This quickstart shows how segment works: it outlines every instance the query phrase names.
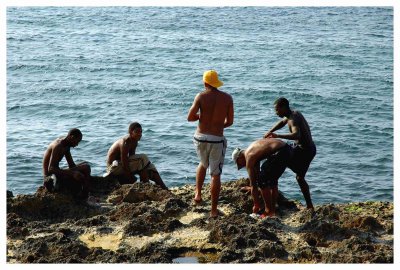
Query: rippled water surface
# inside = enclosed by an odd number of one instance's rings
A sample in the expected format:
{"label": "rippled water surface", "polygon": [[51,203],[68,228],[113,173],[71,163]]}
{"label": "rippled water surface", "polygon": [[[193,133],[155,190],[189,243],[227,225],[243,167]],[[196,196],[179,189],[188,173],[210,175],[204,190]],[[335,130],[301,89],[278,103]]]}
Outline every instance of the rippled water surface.
{"label": "rippled water surface", "polygon": [[[115,140],[125,134],[130,121],[139,121],[143,126],[143,136],[137,151],[148,154],[169,187],[195,183],[195,169],[198,161],[192,141],[195,125],[186,121],[187,112],[196,94],[202,90],[202,74],[204,70],[212,68],[217,70],[225,84],[221,89],[233,95],[235,107],[235,123],[224,132],[228,140],[228,147],[222,179],[227,181],[247,175],[244,170],[238,172],[230,159],[233,147],[244,147],[263,135],[278,119],[273,110],[273,102],[277,97],[286,96],[294,108],[300,110],[309,122],[318,152],[307,177],[315,203],[393,199],[393,9],[365,7],[283,8],[264,7],[212,8],[169,8],[111,7],[107,8],[35,7],[9,8],[7,10],[7,188],[16,193],[33,193],[42,182],[41,169],[42,155],[50,141],[65,134],[72,127],[80,128],[84,136],[80,145],[71,151],[75,161],[86,160],[91,163],[93,175],[101,175],[105,170],[105,160],[108,149]],[[303,199],[292,172],[288,169],[279,181],[280,189],[292,199]],[[286,126],[281,132],[287,132]]]}

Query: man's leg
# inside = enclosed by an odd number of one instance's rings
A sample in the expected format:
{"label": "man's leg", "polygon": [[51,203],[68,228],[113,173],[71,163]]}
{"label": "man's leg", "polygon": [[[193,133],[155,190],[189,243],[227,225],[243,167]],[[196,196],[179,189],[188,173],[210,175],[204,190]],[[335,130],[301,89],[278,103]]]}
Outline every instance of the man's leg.
{"label": "man's leg", "polygon": [[76,169],[77,167],[77,170],[84,174],[86,176],[90,176],[91,172],[91,169],[89,164],[85,162],[84,162],[77,164]]}
{"label": "man's leg", "polygon": [[83,162],[81,163],[80,163],[74,168],[72,170],[79,172],[84,176],[77,179],[74,179],[82,184],[82,197],[84,198],[88,197],[91,185],[90,180],[91,182],[91,175],[90,177],[91,169],[89,163]]}
{"label": "man's leg", "polygon": [[276,214],[276,206],[278,195],[278,186],[274,186],[271,190],[271,212],[272,216],[275,216]]}
{"label": "man's leg", "polygon": [[158,171],[153,170],[149,170],[148,172],[150,180],[154,181],[154,182],[162,188],[166,190],[168,190],[168,189],[161,178],[158,172]]}
{"label": "man's leg", "polygon": [[221,185],[220,179],[220,175],[212,175],[211,178],[211,217],[215,217],[218,216],[218,210],[217,208]]}
{"label": "man's leg", "polygon": [[200,163],[197,168],[196,173],[196,183],[195,196],[194,201],[198,203],[199,203],[202,201],[202,197],[201,192],[203,186],[207,168],[204,168],[202,164]]}
{"label": "man's leg", "polygon": [[149,182],[149,177],[148,170],[145,169],[139,172],[140,179],[140,182],[147,183]]}
{"label": "man's leg", "polygon": [[265,211],[264,215],[267,216],[274,216],[275,214],[275,206],[273,203],[273,188],[263,188],[262,190],[262,194],[265,206]]}
{"label": "man's leg", "polygon": [[271,194],[270,189],[263,187],[265,188],[261,188],[261,192],[264,203],[264,207],[265,215],[268,215],[270,211],[270,198]]}
{"label": "man's leg", "polygon": [[279,192],[278,191],[278,186],[275,186],[272,191],[273,205],[273,206],[276,211],[276,206],[278,199]]}
{"label": "man's leg", "polygon": [[307,208],[312,209],[314,209],[312,202],[310,193],[308,184],[307,183],[304,177],[305,176],[301,176],[297,175],[296,178],[297,181],[300,187],[306,202],[307,206]]}

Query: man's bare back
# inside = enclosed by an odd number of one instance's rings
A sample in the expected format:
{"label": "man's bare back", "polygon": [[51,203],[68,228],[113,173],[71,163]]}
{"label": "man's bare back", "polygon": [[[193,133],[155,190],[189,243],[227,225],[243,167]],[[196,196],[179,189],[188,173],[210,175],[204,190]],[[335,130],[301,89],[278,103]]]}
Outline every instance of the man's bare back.
{"label": "man's bare back", "polygon": [[[65,155],[65,153],[69,152],[71,147],[63,146],[61,142],[65,138],[58,138],[52,142],[48,147],[44,154],[43,163],[43,175],[45,176],[49,175],[49,169],[50,161],[52,166],[57,166],[55,167],[59,168],[59,164],[62,159]],[[53,150],[56,149],[56,151]]]}
{"label": "man's bare back", "polygon": [[279,149],[286,145],[286,143],[281,140],[271,138],[267,138],[265,139],[261,139],[256,141],[249,145],[245,152],[245,156],[248,163],[249,159],[253,159],[256,163],[266,158],[277,151]]}
{"label": "man's bare back", "polygon": [[[224,128],[229,127],[233,122],[233,102],[232,97],[228,94],[215,88],[207,87],[204,91],[200,93],[196,96],[192,106],[189,111],[188,118],[189,121],[193,121],[200,120],[196,131],[199,133],[218,136],[223,136]],[[200,110],[199,115],[197,112]]]}

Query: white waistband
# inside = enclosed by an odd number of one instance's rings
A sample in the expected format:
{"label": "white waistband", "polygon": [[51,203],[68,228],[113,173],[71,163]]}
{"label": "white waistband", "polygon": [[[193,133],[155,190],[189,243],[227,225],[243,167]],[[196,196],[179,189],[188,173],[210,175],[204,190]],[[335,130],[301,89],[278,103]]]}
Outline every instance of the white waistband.
{"label": "white waistband", "polygon": [[204,134],[196,132],[194,135],[195,138],[201,140],[209,141],[211,142],[216,141],[220,141],[225,139],[225,137],[223,136],[218,136],[206,134]]}

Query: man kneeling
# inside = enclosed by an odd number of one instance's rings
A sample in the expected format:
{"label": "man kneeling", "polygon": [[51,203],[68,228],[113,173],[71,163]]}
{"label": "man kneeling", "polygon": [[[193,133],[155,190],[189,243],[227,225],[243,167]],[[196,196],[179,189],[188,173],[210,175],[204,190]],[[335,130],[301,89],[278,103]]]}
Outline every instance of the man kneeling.
{"label": "man kneeling", "polygon": [[[265,212],[261,215],[263,217],[276,215],[276,205],[278,194],[278,180],[285,170],[292,154],[292,149],[289,145],[282,141],[277,139],[268,138],[255,141],[245,150],[237,148],[233,151],[232,156],[233,161],[237,164],[238,170],[246,166],[249,175],[251,188],[251,193],[254,205],[253,208],[253,213],[258,213],[260,210],[259,193],[258,186],[260,187],[265,207]],[[262,165],[260,171],[260,162],[265,159],[267,159]]]}
{"label": "man kneeling", "polygon": [[127,135],[117,140],[110,148],[107,155],[107,172],[104,176],[112,175],[117,176],[121,184],[135,183],[136,181],[134,174],[139,174],[141,182],[147,182],[151,180],[164,189],[168,189],[162,180],[156,168],[149,160],[146,154],[135,154],[138,143],[142,136],[142,128],[140,124],[136,122],[130,124]]}

